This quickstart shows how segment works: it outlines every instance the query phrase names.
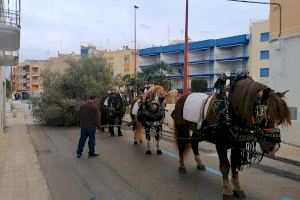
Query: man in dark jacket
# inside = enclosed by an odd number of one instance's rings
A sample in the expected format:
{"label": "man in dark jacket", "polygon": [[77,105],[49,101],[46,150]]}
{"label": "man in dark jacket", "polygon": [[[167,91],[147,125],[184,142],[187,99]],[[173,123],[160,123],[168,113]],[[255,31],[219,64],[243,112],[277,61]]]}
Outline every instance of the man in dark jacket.
{"label": "man in dark jacket", "polygon": [[89,139],[88,143],[89,147],[89,157],[95,157],[99,155],[95,153],[95,139],[96,127],[100,128],[99,116],[99,112],[97,107],[96,104],[96,96],[92,95],[91,95],[88,101],[82,104],[79,111],[80,119],[81,135],[79,141],[77,152],[77,157],[79,158],[82,156],[83,148],[88,137]]}

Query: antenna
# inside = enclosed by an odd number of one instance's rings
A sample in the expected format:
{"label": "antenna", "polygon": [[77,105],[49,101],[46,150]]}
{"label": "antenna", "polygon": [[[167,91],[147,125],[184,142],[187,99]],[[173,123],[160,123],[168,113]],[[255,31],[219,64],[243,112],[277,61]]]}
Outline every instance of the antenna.
{"label": "antenna", "polygon": [[170,25],[168,25],[168,44],[170,44]]}

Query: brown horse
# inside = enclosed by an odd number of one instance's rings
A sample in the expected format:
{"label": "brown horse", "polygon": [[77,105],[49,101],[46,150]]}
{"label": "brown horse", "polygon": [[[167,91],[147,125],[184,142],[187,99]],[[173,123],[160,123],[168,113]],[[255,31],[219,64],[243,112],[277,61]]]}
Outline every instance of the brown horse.
{"label": "brown horse", "polygon": [[[131,116],[134,134],[134,144],[138,144],[138,140],[141,144],[143,140],[143,129],[145,129],[147,144],[147,150],[146,154],[151,154],[150,143],[151,135],[155,136],[156,142],[157,154],[162,154],[159,145],[160,134],[162,127],[162,123],[164,119],[165,115],[164,116],[165,99],[168,93],[162,86],[157,85],[153,85],[138,99],[136,99],[132,102],[131,107],[130,116]],[[168,98],[172,100],[172,95]]]}
{"label": "brown horse", "polygon": [[[175,127],[175,136],[179,153],[179,173],[186,173],[186,169],[184,165],[184,158],[188,151],[189,144],[191,144],[198,170],[205,170],[205,166],[200,159],[199,155],[198,146],[199,142],[206,140],[215,144],[219,159],[220,166],[220,170],[223,176],[223,199],[245,198],[245,195],[240,186],[239,173],[243,166],[260,162],[264,154],[274,154],[279,148],[280,138],[279,129],[275,129],[279,124],[287,125],[291,124],[290,115],[286,102],[282,99],[285,93],[276,93],[266,86],[254,81],[249,77],[238,77],[231,78],[224,76],[216,82],[215,88],[217,92],[207,102],[207,112],[200,128],[197,123],[188,121],[183,118],[184,106],[189,95],[184,95],[177,101],[173,115]],[[227,157],[227,150],[231,148],[231,164]],[[233,189],[229,179],[229,173],[231,167]],[[260,145],[261,151],[256,154],[255,149]],[[226,79],[231,79],[230,85],[226,86]],[[190,131],[192,131],[192,135],[190,137]]]}

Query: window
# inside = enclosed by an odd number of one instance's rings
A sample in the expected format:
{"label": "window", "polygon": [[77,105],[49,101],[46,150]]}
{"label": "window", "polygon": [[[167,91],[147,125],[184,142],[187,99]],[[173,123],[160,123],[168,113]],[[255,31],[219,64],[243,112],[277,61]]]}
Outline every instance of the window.
{"label": "window", "polygon": [[124,60],[125,65],[126,64],[130,64],[130,58],[129,57],[125,57]]}
{"label": "window", "polygon": [[269,77],[269,68],[261,68],[260,71],[260,77]]}
{"label": "window", "polygon": [[263,50],[265,51],[260,51],[260,59],[262,60],[269,59],[269,51],[267,50]]}
{"label": "window", "polygon": [[260,36],[260,41],[262,42],[269,41],[269,32],[264,32],[266,33],[261,33]]}
{"label": "window", "polygon": [[291,116],[292,121],[293,120],[297,120],[297,107],[289,107],[290,112]]}

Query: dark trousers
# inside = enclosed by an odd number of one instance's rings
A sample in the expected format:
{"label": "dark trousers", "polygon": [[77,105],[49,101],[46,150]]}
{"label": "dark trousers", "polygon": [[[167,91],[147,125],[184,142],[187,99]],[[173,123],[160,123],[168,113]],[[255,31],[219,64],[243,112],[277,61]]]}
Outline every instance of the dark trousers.
{"label": "dark trousers", "polygon": [[82,154],[85,143],[87,139],[88,137],[89,139],[88,143],[89,147],[89,155],[91,155],[95,153],[95,136],[96,128],[81,128],[81,135],[79,141],[77,152],[77,154]]}

